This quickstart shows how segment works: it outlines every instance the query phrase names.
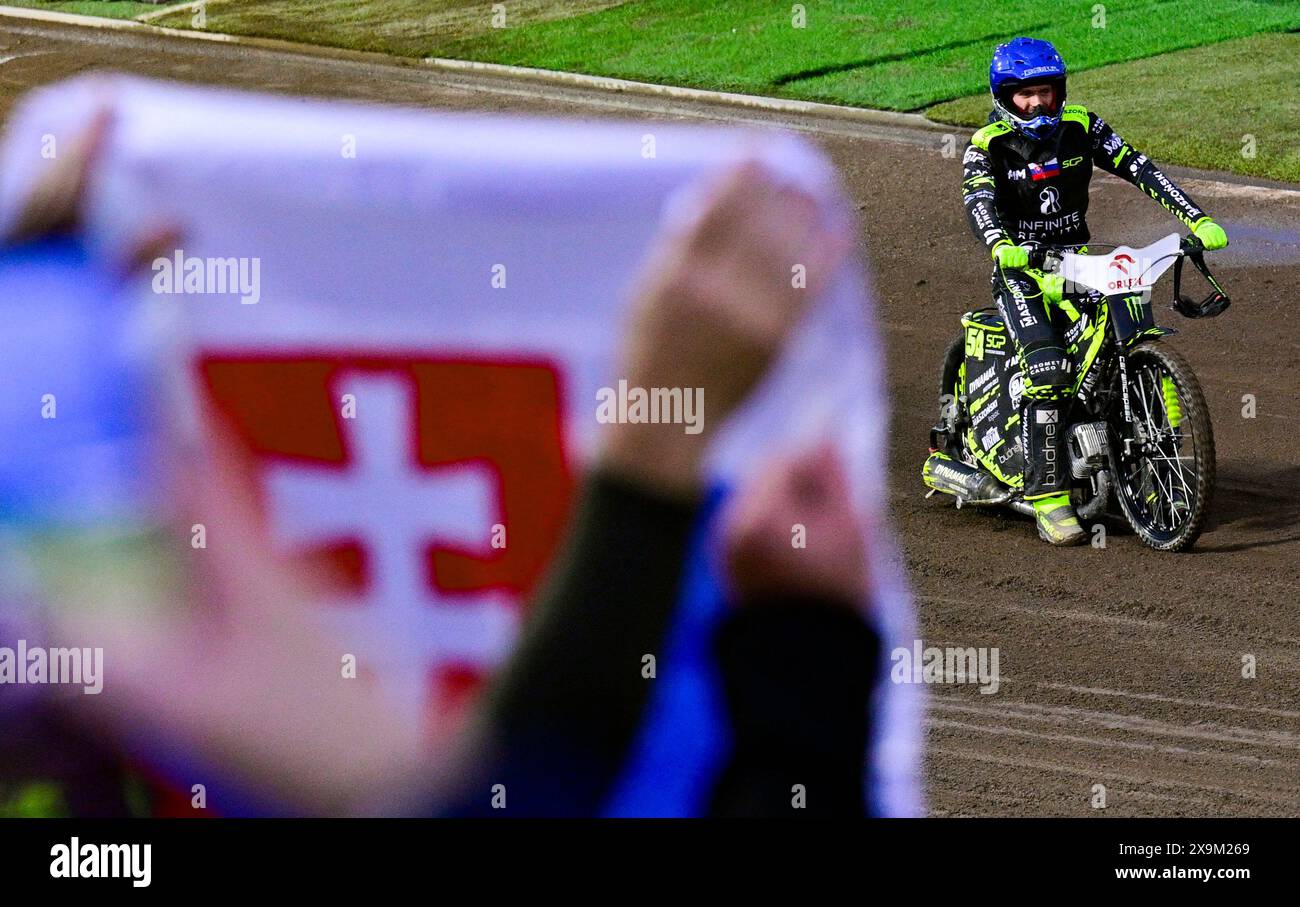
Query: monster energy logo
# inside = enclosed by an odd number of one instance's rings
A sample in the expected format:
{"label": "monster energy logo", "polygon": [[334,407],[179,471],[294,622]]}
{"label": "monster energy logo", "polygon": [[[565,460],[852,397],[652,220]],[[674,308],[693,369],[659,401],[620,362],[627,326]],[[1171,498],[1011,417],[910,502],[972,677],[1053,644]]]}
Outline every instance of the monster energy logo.
{"label": "monster energy logo", "polygon": [[1125,297],[1125,301],[1128,313],[1131,319],[1135,322],[1140,322],[1142,319],[1142,308],[1144,301],[1142,295],[1130,295]]}

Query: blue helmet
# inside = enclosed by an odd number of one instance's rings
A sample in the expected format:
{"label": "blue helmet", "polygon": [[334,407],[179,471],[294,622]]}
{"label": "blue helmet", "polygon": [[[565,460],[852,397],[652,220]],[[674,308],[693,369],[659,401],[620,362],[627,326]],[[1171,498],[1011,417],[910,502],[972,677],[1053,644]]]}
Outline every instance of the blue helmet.
{"label": "blue helmet", "polygon": [[[1017,37],[1009,42],[999,45],[994,52],[989,71],[990,86],[995,113],[1019,132],[1033,139],[1043,139],[1051,136],[1059,126],[1066,93],[1066,66],[1061,56],[1050,42],[1026,37]],[[1015,91],[1025,86],[1043,83],[1052,84],[1056,89],[1056,108],[1052,111],[1031,111],[1031,116],[1019,112],[1010,98]]]}

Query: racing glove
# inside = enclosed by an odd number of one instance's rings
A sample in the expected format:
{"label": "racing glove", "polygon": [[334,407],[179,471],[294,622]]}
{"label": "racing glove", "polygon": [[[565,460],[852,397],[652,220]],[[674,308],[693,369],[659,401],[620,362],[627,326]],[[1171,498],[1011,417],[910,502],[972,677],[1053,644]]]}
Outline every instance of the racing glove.
{"label": "racing glove", "polygon": [[1201,242],[1206,250],[1215,250],[1223,248],[1228,244],[1228,239],[1224,229],[1206,215],[1193,224],[1193,233]]}
{"label": "racing glove", "polygon": [[994,246],[991,253],[994,260],[1002,268],[1026,268],[1029,260],[1028,250],[1005,239],[997,242]]}

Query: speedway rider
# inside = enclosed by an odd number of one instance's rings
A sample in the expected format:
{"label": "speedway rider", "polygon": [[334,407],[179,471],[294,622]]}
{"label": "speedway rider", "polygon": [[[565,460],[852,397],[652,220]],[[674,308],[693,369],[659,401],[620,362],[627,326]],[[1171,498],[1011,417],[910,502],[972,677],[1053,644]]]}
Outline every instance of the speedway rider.
{"label": "speedway rider", "polygon": [[1033,503],[1040,536],[1053,544],[1077,544],[1086,538],[1071,505],[1063,425],[1075,378],[1062,339],[1049,320],[1046,304],[1061,299],[1063,279],[1028,267],[1028,244],[1044,244],[1074,252],[1086,251],[1088,192],[1094,164],[1142,189],[1184,223],[1208,250],[1226,246],[1226,233],[1145,156],[1126,143],[1100,117],[1079,105],[1066,105],[1066,65],[1051,43],[1021,36],[996,48],[989,71],[993,108],[988,124],[974,133],[963,157],[963,196],[969,224],[989,250],[996,265],[991,278],[995,301],[1014,343],[1025,379],[1021,410],[1021,443],[1025,456],[1024,499]]}

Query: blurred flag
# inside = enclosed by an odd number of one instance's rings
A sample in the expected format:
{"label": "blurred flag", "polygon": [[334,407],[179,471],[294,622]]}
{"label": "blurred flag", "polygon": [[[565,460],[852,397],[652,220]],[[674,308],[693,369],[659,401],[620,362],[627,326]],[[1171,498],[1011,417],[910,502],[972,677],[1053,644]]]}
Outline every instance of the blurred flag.
{"label": "blurred flag", "polygon": [[[0,170],[0,219],[12,218],[25,188],[49,163],[36,151],[49,136],[65,141],[104,102],[115,110],[112,132],[87,198],[87,240],[98,259],[122,260],[134,236],[164,223],[180,227],[183,247],[154,265],[142,304],[164,311],[176,338],[182,418],[213,410],[225,417],[247,453],[277,546],[332,564],[341,583],[326,610],[360,663],[413,719],[457,708],[512,647],[522,600],[545,566],[564,522],[576,475],[594,449],[598,390],[619,385],[613,358],[634,271],[663,219],[684,216],[699,178],[747,154],[813,191],[830,208],[845,206],[832,169],[810,144],[788,135],[648,124],[583,123],[415,112],[212,91],[115,77],[80,79],[33,93],[14,116]],[[904,585],[894,566],[883,516],[887,409],[870,293],[861,270],[848,266],[799,330],[755,398],[714,436],[708,469],[716,504],[777,449],[830,436],[850,466],[856,507],[873,525],[873,575],[887,650],[916,636]],[[699,812],[725,752],[721,700],[706,642],[724,604],[710,540],[714,507],[701,530],[642,735],[608,811],[620,815],[689,815]],[[883,664],[869,784],[875,813],[919,814],[920,692],[914,685],[890,685]]]}

